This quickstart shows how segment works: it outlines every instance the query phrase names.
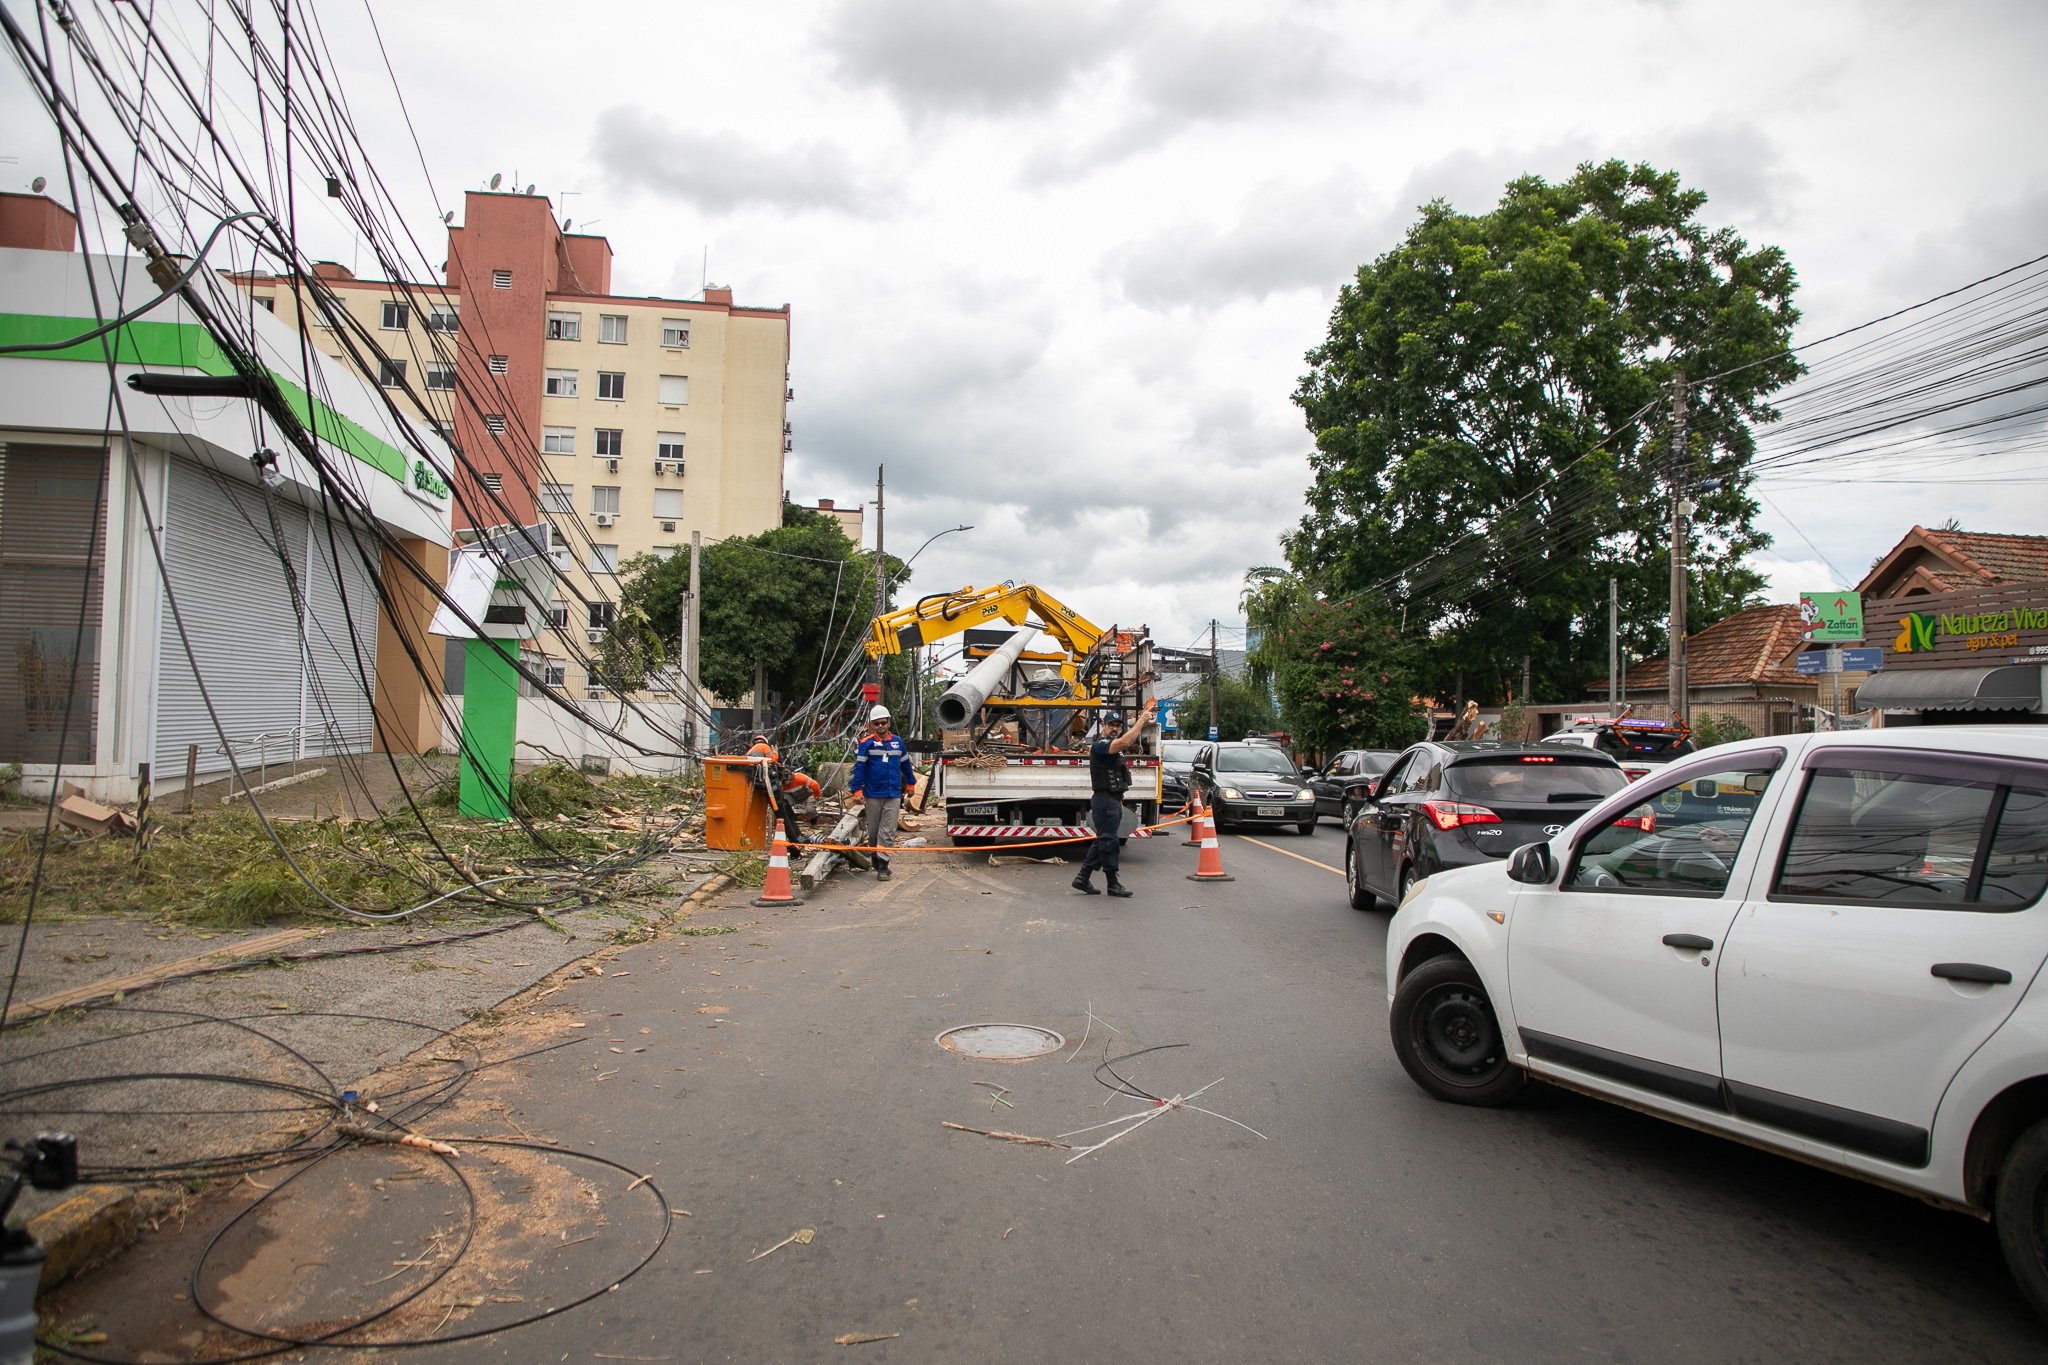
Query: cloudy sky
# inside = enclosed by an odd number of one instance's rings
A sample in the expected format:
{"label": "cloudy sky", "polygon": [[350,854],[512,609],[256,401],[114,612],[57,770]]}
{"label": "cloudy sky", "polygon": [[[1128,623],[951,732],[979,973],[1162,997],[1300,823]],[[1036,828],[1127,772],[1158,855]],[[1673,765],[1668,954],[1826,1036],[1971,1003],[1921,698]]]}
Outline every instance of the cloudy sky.
{"label": "cloudy sky", "polygon": [[[362,10],[322,4],[320,18],[368,142],[429,243],[440,213],[497,171],[554,197],[558,212],[613,241],[618,292],[689,296],[709,276],[747,302],[794,306],[792,496],[872,499],[875,465],[888,465],[890,549],[907,554],[935,530],[965,522],[918,561],[916,586],[928,590],[1013,577],[1039,582],[1100,621],[1149,622],[1163,644],[1189,643],[1215,615],[1230,624],[1245,567],[1278,561],[1277,538],[1301,516],[1308,438],[1288,397],[1350,271],[1393,245],[1426,199],[1483,212],[1513,175],[1567,176],[1578,161],[1619,157],[1671,168],[1712,195],[1703,217],[1786,249],[1802,277],[1803,336],[1819,336],[2048,250],[2047,7],[2036,3],[1504,3],[1239,5],[1051,0],[833,0],[812,4],[389,4],[376,15],[425,154],[421,171]],[[1853,580],[1910,525],[1957,517],[1969,529],[2042,531],[2044,495],[1951,477],[1924,485],[1764,487],[1776,596]],[[17,130],[35,121],[10,69],[0,111]],[[31,134],[1,172],[26,181],[47,149]]]}

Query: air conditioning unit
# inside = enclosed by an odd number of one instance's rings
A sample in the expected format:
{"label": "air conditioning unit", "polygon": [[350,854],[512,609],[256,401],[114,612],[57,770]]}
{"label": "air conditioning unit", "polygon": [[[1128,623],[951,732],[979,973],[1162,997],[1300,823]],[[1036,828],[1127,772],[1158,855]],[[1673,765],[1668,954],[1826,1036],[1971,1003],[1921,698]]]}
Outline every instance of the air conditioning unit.
{"label": "air conditioning unit", "polygon": [[600,513],[595,515],[596,525],[600,527],[609,527],[613,525],[616,518],[611,514],[604,514]]}
{"label": "air conditioning unit", "polygon": [[666,472],[666,462],[658,460],[654,462],[654,471],[658,477]]}
{"label": "air conditioning unit", "polygon": [[605,635],[604,630],[597,628],[587,628],[587,641],[591,644],[599,644],[603,642]]}
{"label": "air conditioning unit", "polygon": [[663,521],[661,524],[661,530],[665,533],[673,533],[676,528],[676,523],[672,521]]}
{"label": "air conditioning unit", "polygon": [[606,460],[608,472],[613,473],[619,472],[619,460],[615,458]]}
{"label": "air conditioning unit", "polygon": [[607,694],[605,690],[601,688],[591,688],[587,690],[586,699],[592,701],[603,701],[607,699]]}

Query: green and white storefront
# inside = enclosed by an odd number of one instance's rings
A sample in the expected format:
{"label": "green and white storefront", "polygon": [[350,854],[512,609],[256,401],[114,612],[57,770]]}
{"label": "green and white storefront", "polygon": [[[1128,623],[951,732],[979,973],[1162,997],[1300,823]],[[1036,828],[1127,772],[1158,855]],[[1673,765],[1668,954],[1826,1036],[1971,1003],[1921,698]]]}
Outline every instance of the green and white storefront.
{"label": "green and white storefront", "polygon": [[[313,472],[244,399],[148,397],[124,385],[136,371],[223,375],[232,372],[206,332],[176,299],[117,332],[114,368],[130,438],[125,442],[100,341],[32,355],[0,355],[0,658],[11,672],[0,692],[0,764],[21,763],[23,791],[46,794],[60,759],[62,781],[103,800],[132,800],[145,764],[159,794],[181,786],[192,745],[202,780],[228,771],[227,745],[245,765],[355,753],[392,745],[377,718],[379,642],[394,626],[380,606],[376,574],[392,575],[375,537],[328,505]],[[389,534],[445,552],[451,541],[449,491],[413,449],[446,450],[432,427],[394,415],[377,390],[261,311],[250,317],[259,354],[338,472]],[[0,247],[0,346],[63,340],[96,326],[88,268],[110,313],[158,293],[137,259]],[[250,457],[264,447],[277,452],[277,484],[267,489]],[[389,667],[414,673],[412,661],[396,650]],[[425,621],[397,624],[420,639]]]}

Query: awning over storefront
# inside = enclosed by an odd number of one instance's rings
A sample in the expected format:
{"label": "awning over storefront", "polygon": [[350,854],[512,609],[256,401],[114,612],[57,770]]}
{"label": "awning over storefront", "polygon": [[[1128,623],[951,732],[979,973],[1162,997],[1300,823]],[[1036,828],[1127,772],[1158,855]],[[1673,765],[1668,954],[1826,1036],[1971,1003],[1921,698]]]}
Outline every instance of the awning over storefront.
{"label": "awning over storefront", "polygon": [[1951,668],[1886,671],[1873,674],[1856,692],[1858,706],[1892,711],[1947,710],[1967,711],[2040,710],[2042,702],[2042,666],[2031,665],[1978,668]]}

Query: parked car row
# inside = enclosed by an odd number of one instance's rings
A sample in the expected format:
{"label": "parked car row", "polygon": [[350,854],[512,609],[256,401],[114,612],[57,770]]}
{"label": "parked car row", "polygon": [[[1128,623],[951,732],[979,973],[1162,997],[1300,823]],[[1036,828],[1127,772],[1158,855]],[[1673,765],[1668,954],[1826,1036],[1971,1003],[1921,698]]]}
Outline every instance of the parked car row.
{"label": "parked car row", "polygon": [[1616,756],[1579,743],[1428,743],[1411,746],[1381,775],[1340,784],[1356,812],[1346,823],[1345,877],[1354,908],[1394,903],[1386,955],[1391,1041],[1406,1071],[1426,1092],[1455,1104],[1502,1105],[1533,1076],[1991,1219],[2020,1290],[2048,1317],[2048,987],[2038,983],[2048,946],[2048,728],[1958,726],[1758,739],[1673,755],[1632,784]]}

